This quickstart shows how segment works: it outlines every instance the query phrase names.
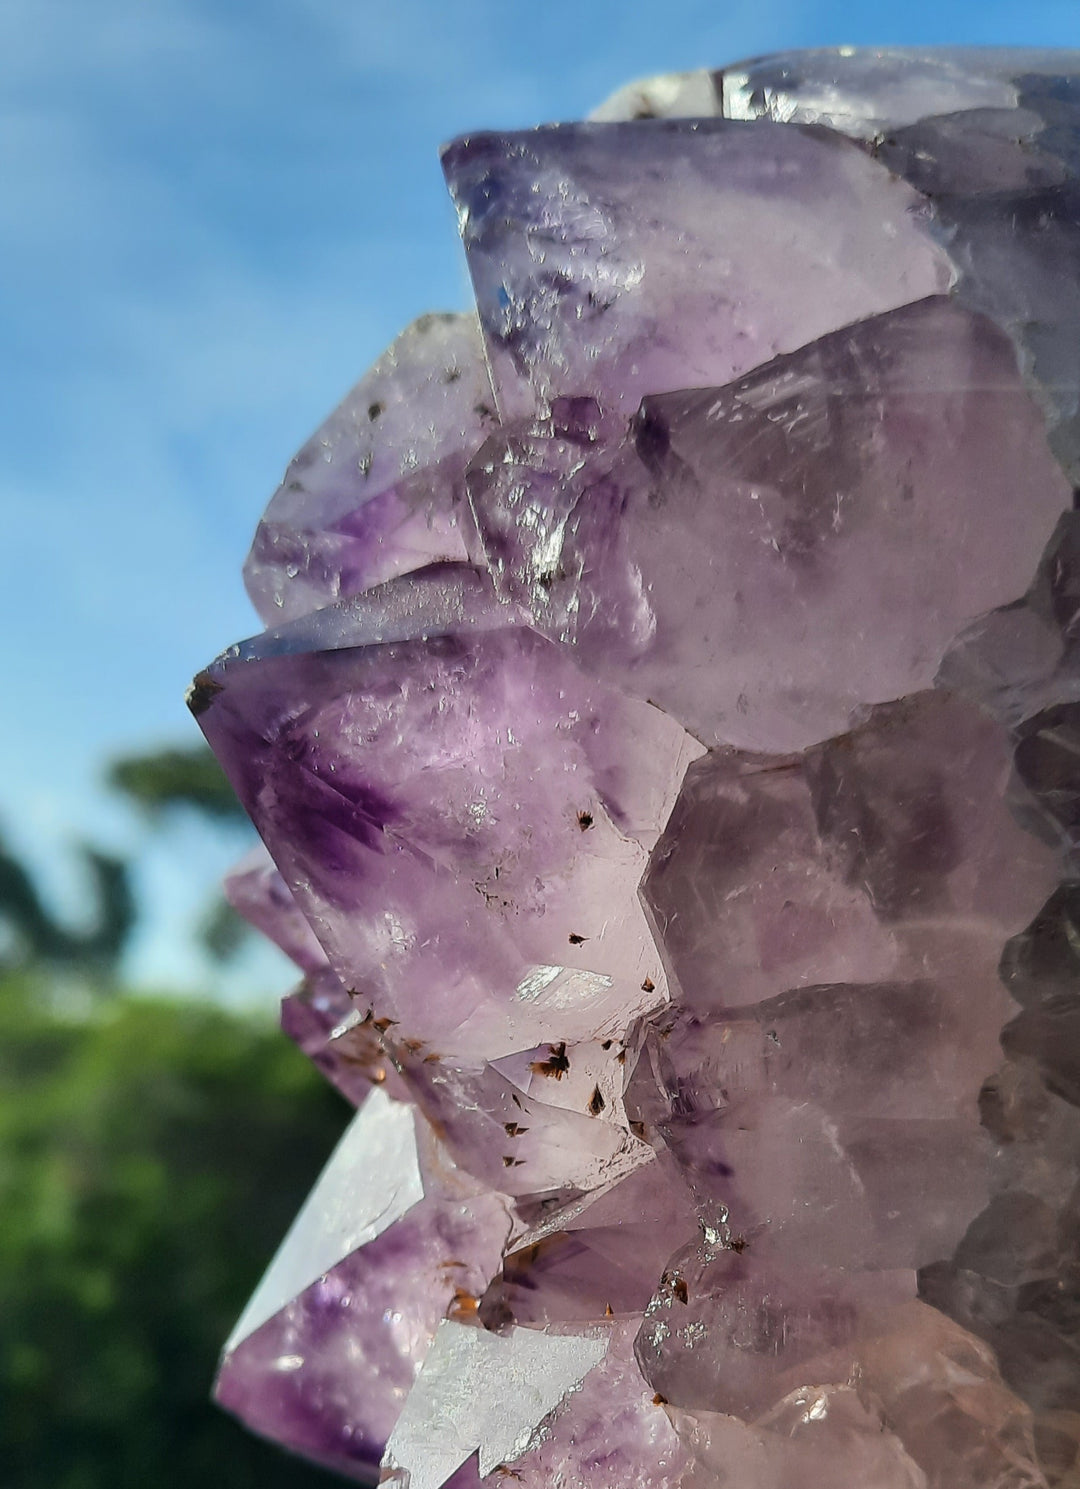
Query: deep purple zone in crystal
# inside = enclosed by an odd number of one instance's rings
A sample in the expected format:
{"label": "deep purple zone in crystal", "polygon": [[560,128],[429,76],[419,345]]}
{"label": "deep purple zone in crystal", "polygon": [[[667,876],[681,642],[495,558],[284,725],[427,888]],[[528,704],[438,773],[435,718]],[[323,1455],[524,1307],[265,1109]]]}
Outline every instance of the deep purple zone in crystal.
{"label": "deep purple zone in crystal", "polygon": [[1080,1482],[1080,523],[1080,54],[804,52],[623,89],[587,124],[460,139],[443,154],[477,297],[477,316],[426,316],[401,336],[294,460],[257,533],[245,576],[267,632],[227,652],[196,679],[191,705],[265,842],[228,882],[229,899],[298,963],[305,980],[283,1003],[283,1028],[359,1111],[346,1137],[226,1348],[216,1394],[256,1430],[359,1481],[591,1489],[1065,1489]]}

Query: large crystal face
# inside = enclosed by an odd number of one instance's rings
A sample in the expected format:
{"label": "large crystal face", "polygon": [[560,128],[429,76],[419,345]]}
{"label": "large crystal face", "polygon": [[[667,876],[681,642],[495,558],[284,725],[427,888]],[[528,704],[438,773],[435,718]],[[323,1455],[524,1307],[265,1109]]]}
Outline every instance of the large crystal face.
{"label": "large crystal face", "polygon": [[359,1111],[226,1347],[216,1393],[255,1429],[354,1479],[425,1489],[515,1482],[529,1489],[1076,1489],[1080,1470],[1080,513],[1080,54],[807,52],[629,86],[585,123],[461,139],[443,153],[476,293],[477,315],[429,316],[405,331],[295,459],[260,525],[245,573],[267,629],[199,674],[191,705],[267,845],[228,884],[233,903],[295,959],[305,981],[284,1003],[284,1027]]}

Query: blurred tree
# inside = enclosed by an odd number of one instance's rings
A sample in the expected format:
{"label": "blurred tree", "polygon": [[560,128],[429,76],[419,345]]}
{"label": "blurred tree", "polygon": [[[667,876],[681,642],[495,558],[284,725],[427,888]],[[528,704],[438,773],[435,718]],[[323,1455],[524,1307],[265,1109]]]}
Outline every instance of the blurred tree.
{"label": "blurred tree", "polygon": [[253,928],[236,912],[222,894],[208,905],[197,928],[197,934],[203,947],[216,962],[226,963],[234,959],[245,945],[255,934]]}
{"label": "blurred tree", "polygon": [[86,1020],[50,1016],[33,980],[8,977],[0,990],[0,1453],[3,1483],[17,1489],[190,1489],[193,1484],[236,1489],[305,1489],[333,1481],[247,1435],[207,1400],[218,1349],[346,1121],[346,1108],[279,1032],[202,1005],[116,999]]}
{"label": "blurred tree", "polygon": [[[77,970],[84,980],[99,987],[105,986],[133,928],[136,914],[129,869],[123,861],[85,845],[80,848],[90,875],[94,916],[88,929],[74,931],[58,920],[45,904],[27,867],[0,841],[0,971],[43,964]],[[248,818],[208,747],[198,746],[162,749],[117,760],[105,772],[108,784],[155,817],[168,808],[189,807],[212,821],[249,826]],[[219,897],[211,906],[197,935],[215,958],[225,960],[237,953],[247,933],[244,924]]]}
{"label": "blurred tree", "polygon": [[209,748],[203,744],[181,748],[166,748],[117,760],[108,767],[106,774],[107,783],[143,808],[155,813],[167,807],[190,806],[213,820],[248,824],[248,818],[227,779]]}
{"label": "blurred tree", "polygon": [[[165,812],[178,807],[192,809],[209,820],[251,828],[250,821],[211,751],[204,744],[181,748],[167,748],[114,761],[106,771],[107,783],[157,820]],[[220,893],[211,900],[194,934],[212,959],[223,964],[235,958],[253,933],[247,923],[236,913]]]}
{"label": "blurred tree", "polygon": [[95,910],[90,928],[75,932],[58,921],[42,900],[29,872],[0,840],[0,925],[6,933],[0,941],[0,970],[41,963],[78,969],[95,980],[111,972],[133,926],[136,912],[126,863],[84,845],[81,850],[90,874]]}

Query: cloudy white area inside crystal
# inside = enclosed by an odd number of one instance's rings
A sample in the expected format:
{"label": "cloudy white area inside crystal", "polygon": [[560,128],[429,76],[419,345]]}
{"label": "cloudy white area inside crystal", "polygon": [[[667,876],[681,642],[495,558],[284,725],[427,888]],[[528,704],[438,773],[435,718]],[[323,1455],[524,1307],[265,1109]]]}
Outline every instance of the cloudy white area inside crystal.
{"label": "cloudy white area inside crystal", "polygon": [[1080,516],[1080,55],[1046,53],[805,52],[628,86],[584,124],[466,137],[443,152],[477,297],[477,316],[429,316],[404,332],[298,455],[258,529],[245,577],[268,631],[226,653],[197,678],[190,702],[269,850],[233,877],[233,901],[295,958],[306,979],[285,1004],[284,1027],[360,1112],[227,1346],[216,1394],[254,1429],[350,1477],[432,1489],[492,1484],[718,1489],[1043,1489],[1077,1483],[1080,1430]]}

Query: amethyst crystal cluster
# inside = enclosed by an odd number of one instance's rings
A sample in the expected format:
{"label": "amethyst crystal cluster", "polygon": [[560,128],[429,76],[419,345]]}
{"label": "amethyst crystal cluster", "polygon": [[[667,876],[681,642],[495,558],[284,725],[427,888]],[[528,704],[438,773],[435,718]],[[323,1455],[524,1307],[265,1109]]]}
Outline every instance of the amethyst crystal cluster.
{"label": "amethyst crystal cluster", "polygon": [[444,151],[479,313],[426,316],[403,333],[294,460],[256,535],[246,581],[268,629],[198,675],[190,702],[270,851],[236,871],[233,902],[296,959],[305,981],[284,1003],[284,1027],[358,1111],[228,1343],[216,1393],[253,1428],[351,1477],[426,1489],[514,1483],[526,1489],[1041,1489],[1080,1481],[1080,512],[1080,54],[843,52],[783,56],[629,87],[587,123],[464,137]]}

